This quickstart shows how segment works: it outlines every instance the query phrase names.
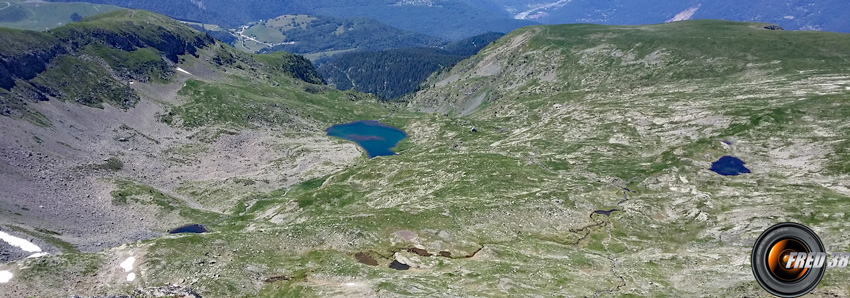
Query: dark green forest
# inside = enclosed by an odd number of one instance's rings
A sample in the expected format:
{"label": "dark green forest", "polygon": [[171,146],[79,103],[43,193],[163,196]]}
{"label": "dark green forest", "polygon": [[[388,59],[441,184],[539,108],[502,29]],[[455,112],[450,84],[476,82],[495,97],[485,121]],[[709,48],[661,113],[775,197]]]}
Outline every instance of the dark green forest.
{"label": "dark green forest", "polygon": [[483,48],[503,35],[499,33],[487,33],[462,40],[448,43],[440,47],[421,47],[368,52],[359,52],[339,54],[329,58],[316,61],[318,71],[325,79],[330,84],[341,90],[354,89],[360,91],[374,94],[385,100],[395,99],[411,92],[417,91],[423,81],[436,71],[453,66],[458,62],[473,55]]}

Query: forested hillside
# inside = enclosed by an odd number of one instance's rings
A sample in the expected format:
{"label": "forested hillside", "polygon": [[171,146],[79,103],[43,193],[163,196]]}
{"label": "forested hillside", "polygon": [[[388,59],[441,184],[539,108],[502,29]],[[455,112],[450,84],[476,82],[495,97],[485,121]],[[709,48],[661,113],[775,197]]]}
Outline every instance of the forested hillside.
{"label": "forested hillside", "polygon": [[363,92],[372,93],[384,99],[393,99],[417,90],[419,86],[430,74],[441,69],[450,67],[462,60],[476,53],[485,46],[503,35],[499,33],[488,33],[447,44],[441,47],[423,47],[387,50],[383,51],[346,53],[337,55],[329,59],[317,61],[319,73],[333,86],[341,90],[354,89]]}
{"label": "forested hillside", "polygon": [[345,19],[325,17],[313,17],[312,21],[301,26],[296,26],[288,30],[281,31],[267,22],[261,24],[270,30],[279,30],[280,43],[272,47],[261,50],[261,53],[280,51],[302,54],[348,50],[379,50],[430,45],[436,45],[442,41],[438,38],[419,33],[398,29],[370,19],[362,18],[349,18]]}

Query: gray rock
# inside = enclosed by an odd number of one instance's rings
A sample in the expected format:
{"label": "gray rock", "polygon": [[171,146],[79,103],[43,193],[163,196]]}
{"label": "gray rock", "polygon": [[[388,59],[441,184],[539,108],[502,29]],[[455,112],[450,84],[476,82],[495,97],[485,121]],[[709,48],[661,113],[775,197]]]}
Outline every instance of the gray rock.
{"label": "gray rock", "polygon": [[[196,292],[191,288],[177,285],[169,285],[165,286],[142,289],[137,289],[130,295],[111,295],[87,297],[90,298],[158,298],[162,297],[175,298],[203,298],[200,294]],[[73,295],[71,298],[88,298],[86,297]]]}

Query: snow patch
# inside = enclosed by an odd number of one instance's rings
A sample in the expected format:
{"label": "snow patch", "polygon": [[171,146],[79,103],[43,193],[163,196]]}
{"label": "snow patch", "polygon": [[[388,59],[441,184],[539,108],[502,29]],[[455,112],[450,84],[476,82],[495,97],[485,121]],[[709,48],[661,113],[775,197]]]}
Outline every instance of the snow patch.
{"label": "snow patch", "polygon": [[0,283],[7,283],[12,279],[14,275],[11,272],[7,271],[3,270],[5,271],[0,271]]}
{"label": "snow patch", "polygon": [[177,67],[176,70],[183,73],[190,75],[192,75],[191,73],[179,67]]}
{"label": "snow patch", "polygon": [[0,238],[7,243],[12,246],[18,247],[26,252],[35,253],[42,252],[41,248],[29,241],[21,238],[16,237],[4,232],[0,231]]}
{"label": "snow patch", "polygon": [[136,277],[136,274],[134,273],[129,273],[126,278],[127,281],[130,282],[134,281]]}
{"label": "snow patch", "polygon": [[514,15],[514,18],[522,20],[530,19],[534,19],[534,16],[540,16],[540,14],[545,14],[544,10],[560,8],[571,2],[573,0],[560,0],[555,2],[538,4],[532,4],[528,5],[528,10],[519,13]]}
{"label": "snow patch", "polygon": [[698,4],[698,5],[687,9],[677,14],[672,18],[671,19],[666,21],[667,23],[681,21],[690,20],[697,11],[701,6],[701,4]]}
{"label": "snow patch", "polygon": [[128,272],[133,270],[133,266],[135,262],[135,257],[129,257],[119,265],[120,267],[124,269],[124,272]]}
{"label": "snow patch", "polygon": [[45,256],[49,255],[49,253],[43,252],[39,253],[35,253],[27,257],[28,258],[36,258]]}

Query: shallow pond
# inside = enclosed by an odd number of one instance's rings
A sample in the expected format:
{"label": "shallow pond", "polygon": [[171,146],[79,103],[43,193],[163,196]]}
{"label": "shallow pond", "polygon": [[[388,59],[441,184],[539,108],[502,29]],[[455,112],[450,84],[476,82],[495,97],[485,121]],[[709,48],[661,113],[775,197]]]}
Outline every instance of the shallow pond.
{"label": "shallow pond", "polygon": [[366,151],[367,155],[371,158],[378,156],[382,156],[395,155],[391,148],[395,147],[401,140],[407,137],[405,132],[396,128],[381,123],[377,121],[368,120],[366,121],[359,121],[331,126],[325,130],[328,136],[337,137],[355,142]]}
{"label": "shallow pond", "polygon": [[715,172],[721,175],[728,176],[735,176],[746,173],[752,173],[749,169],[744,166],[745,162],[738,158],[730,156],[722,156],[719,160],[712,163],[710,170]]}
{"label": "shallow pond", "polygon": [[187,233],[204,233],[209,231],[202,225],[198,224],[193,224],[191,225],[183,226],[169,231],[170,234]]}

